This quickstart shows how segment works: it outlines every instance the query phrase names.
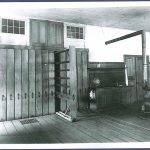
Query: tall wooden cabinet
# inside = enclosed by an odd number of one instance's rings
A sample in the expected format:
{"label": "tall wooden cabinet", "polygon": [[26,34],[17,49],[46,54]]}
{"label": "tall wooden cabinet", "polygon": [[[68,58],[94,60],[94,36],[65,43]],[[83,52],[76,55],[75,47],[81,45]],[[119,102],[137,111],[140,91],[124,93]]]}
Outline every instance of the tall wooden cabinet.
{"label": "tall wooden cabinet", "polygon": [[46,20],[41,20],[31,19],[30,22],[30,34],[31,32],[30,39],[30,45],[36,48],[37,47],[43,47],[41,48],[50,47],[63,47],[64,43],[64,36],[63,23],[50,21]]}

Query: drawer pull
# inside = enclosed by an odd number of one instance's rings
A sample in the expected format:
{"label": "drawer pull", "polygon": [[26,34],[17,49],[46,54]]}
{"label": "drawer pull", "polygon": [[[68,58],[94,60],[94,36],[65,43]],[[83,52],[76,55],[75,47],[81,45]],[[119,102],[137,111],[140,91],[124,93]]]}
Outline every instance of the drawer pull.
{"label": "drawer pull", "polygon": [[17,96],[18,94],[18,101],[20,98],[20,94],[18,92]]}
{"label": "drawer pull", "polygon": [[5,96],[3,94],[2,96],[2,101],[6,100],[5,99]]}
{"label": "drawer pull", "polygon": [[34,93],[32,91],[32,98],[34,98]]}
{"label": "drawer pull", "polygon": [[25,93],[25,100],[27,97],[27,93]]}

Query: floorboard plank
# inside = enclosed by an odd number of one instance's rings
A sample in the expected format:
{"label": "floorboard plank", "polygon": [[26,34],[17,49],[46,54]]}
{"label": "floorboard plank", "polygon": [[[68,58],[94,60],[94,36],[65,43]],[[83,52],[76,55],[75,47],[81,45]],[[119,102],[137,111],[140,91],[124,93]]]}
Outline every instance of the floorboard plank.
{"label": "floorboard plank", "polygon": [[40,125],[43,129],[44,127],[44,131],[45,129],[49,136],[49,138],[52,142],[53,143],[62,143],[69,142],[67,141],[72,142],[70,141],[69,140],[64,142],[65,138],[64,140],[63,137],[61,133],[59,133],[59,131],[51,125],[46,122],[44,118],[45,117],[39,117],[35,118],[40,122]]}
{"label": "floorboard plank", "polygon": [[6,121],[5,120],[4,125],[7,131],[8,135],[17,135],[17,131],[11,121]]}
{"label": "floorboard plank", "polygon": [[4,125],[4,122],[0,122],[0,135],[7,135],[8,134],[6,129]]}
{"label": "floorboard plank", "polygon": [[[83,139],[85,143],[87,141],[85,140],[88,136],[90,138],[87,142],[90,140],[90,141],[95,143],[96,142],[111,142],[110,140],[103,137],[96,132],[92,132],[88,129],[86,128],[85,127],[83,131],[82,129],[83,128],[77,125],[74,124],[76,123],[71,123],[65,120],[64,120],[58,116],[49,116],[49,118],[54,120],[57,121],[58,124],[62,123],[63,126],[67,126],[68,131],[70,132],[71,129],[72,131],[72,135],[76,136],[82,140],[80,141],[81,143]],[[91,139],[92,137],[92,141]]]}
{"label": "floorboard plank", "polygon": [[116,126],[121,129],[123,129],[129,133],[133,135],[132,136],[136,139],[139,139],[139,141],[150,141],[150,136],[145,135],[148,133],[144,134],[143,132],[145,132],[140,130],[141,129],[137,129],[133,127],[122,124],[124,123],[119,123],[115,121],[110,119],[111,118],[107,118],[106,115],[104,119],[109,122],[115,126]]}

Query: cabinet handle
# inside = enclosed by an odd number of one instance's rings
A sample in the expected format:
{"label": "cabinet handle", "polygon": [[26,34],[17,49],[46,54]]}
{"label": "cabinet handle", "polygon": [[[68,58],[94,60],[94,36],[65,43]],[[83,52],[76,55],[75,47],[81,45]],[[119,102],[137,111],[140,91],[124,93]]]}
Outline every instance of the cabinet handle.
{"label": "cabinet handle", "polygon": [[53,91],[51,91],[51,95],[53,96]]}
{"label": "cabinet handle", "polygon": [[40,97],[40,92],[38,92],[38,97]]}
{"label": "cabinet handle", "polygon": [[5,99],[5,96],[3,94],[2,96],[2,101],[6,100]]}
{"label": "cabinet handle", "polygon": [[10,94],[10,100],[12,100],[12,94]]}
{"label": "cabinet handle", "polygon": [[86,92],[86,87],[85,89],[85,94]]}
{"label": "cabinet handle", "polygon": [[45,90],[45,95],[47,98],[47,92]]}
{"label": "cabinet handle", "polygon": [[18,99],[19,101],[20,94],[18,92]]}
{"label": "cabinet handle", "polygon": [[34,93],[32,91],[32,98],[34,98]]}
{"label": "cabinet handle", "polygon": [[75,95],[73,93],[72,98],[74,102],[75,99]]}
{"label": "cabinet handle", "polygon": [[79,90],[80,92],[81,95],[81,91],[82,91],[81,89]]}
{"label": "cabinet handle", "polygon": [[27,97],[27,93],[25,93],[25,100]]}
{"label": "cabinet handle", "polygon": [[69,93],[70,96],[70,89],[68,93]]}

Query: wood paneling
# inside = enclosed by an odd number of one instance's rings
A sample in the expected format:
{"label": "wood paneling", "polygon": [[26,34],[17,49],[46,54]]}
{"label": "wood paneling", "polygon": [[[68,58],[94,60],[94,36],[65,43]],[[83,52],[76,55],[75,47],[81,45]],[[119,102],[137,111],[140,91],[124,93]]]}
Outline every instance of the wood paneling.
{"label": "wood paneling", "polygon": [[0,61],[1,59],[0,64],[0,121],[5,121],[6,119],[6,99],[7,101],[6,96],[6,49],[0,49]]}
{"label": "wood paneling", "polygon": [[48,66],[49,68],[48,63],[48,50],[43,50],[42,53],[42,85],[43,99],[42,97],[43,103],[43,115],[47,115],[49,112],[48,108],[49,106],[49,99],[48,95],[49,91],[48,87],[49,81],[49,73],[48,68],[49,70]]}
{"label": "wood paneling", "polygon": [[36,69],[36,116],[42,115],[42,57],[41,50],[36,50],[38,51],[35,51]]}
{"label": "wood paneling", "polygon": [[22,118],[27,118],[28,116],[29,106],[28,108],[29,103],[28,90],[28,82],[29,84],[28,78],[29,80],[28,75],[28,50],[22,50]]}
{"label": "wood paneling", "polygon": [[11,120],[14,119],[14,96],[15,92],[14,91],[15,89],[14,82],[15,84],[14,80],[15,82],[14,78],[15,74],[14,76],[14,50],[12,49],[8,49],[7,52],[7,60],[6,58],[7,62],[7,120]]}
{"label": "wood paneling", "polygon": [[96,92],[97,108],[98,110],[102,110],[104,108],[116,108],[121,106],[119,105],[123,105],[132,104],[136,101],[136,94],[134,88],[135,87],[130,86],[128,87],[110,87],[100,88],[96,88]]}
{"label": "wood paneling", "polygon": [[49,114],[56,112],[55,111],[55,90],[54,83],[55,85],[54,74],[55,74],[54,70],[55,72],[54,67],[54,52],[50,52],[50,50],[48,55],[49,57]]}
{"label": "wood paneling", "polygon": [[35,50],[29,50],[29,117],[31,117],[35,116]]}
{"label": "wood paneling", "polygon": [[21,50],[15,50],[15,119],[17,119],[21,118],[21,100],[22,102],[21,93]]}

